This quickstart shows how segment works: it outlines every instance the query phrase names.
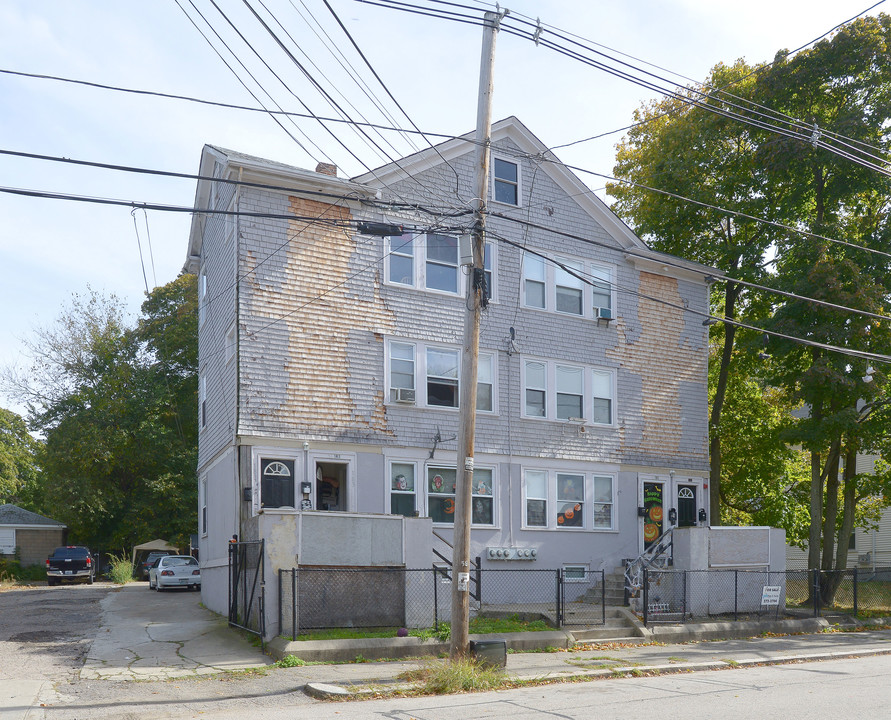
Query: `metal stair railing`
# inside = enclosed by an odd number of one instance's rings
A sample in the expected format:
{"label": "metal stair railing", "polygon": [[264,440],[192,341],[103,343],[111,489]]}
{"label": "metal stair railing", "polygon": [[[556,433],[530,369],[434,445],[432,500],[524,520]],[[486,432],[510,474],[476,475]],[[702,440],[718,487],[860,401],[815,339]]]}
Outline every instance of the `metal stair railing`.
{"label": "metal stair railing", "polygon": [[624,576],[629,598],[640,598],[644,582],[644,568],[651,572],[666,569],[671,561],[670,552],[673,546],[672,532],[674,527],[671,527],[652,543],[638,558],[626,562]]}

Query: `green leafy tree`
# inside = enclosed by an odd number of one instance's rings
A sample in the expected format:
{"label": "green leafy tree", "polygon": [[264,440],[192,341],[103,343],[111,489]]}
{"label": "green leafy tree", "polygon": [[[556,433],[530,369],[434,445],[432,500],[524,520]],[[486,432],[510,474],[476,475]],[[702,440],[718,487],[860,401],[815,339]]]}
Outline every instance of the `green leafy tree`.
{"label": "green leafy tree", "polygon": [[35,361],[29,374],[17,374],[11,381],[29,403],[32,425],[46,436],[38,484],[40,510],[66,523],[75,539],[100,548],[123,548],[158,536],[183,545],[195,527],[197,423],[197,288],[195,276],[185,275],[152,292],[143,305],[142,314],[135,328],[127,324],[120,301],[91,292],[85,297],[77,296],[53,327],[39,331],[30,348]]}
{"label": "green leafy tree", "polygon": [[[760,283],[766,274],[764,257],[777,235],[773,227],[715,209],[729,207],[751,216],[765,215],[774,200],[762,190],[764,178],[755,158],[758,136],[752,128],[723,115],[726,103],[721,94],[703,99],[700,87],[681,90],[679,96],[651,104],[635,113],[636,124],[618,148],[615,175],[626,182],[608,184],[608,190],[616,199],[613,209],[657,249],[709,265],[733,277]],[[710,505],[712,522],[719,525],[722,472],[722,421],[731,364],[737,335],[735,324],[729,323],[711,331],[721,348],[716,359],[718,366],[711,395],[710,424]],[[731,320],[744,317],[754,300],[740,283],[728,282],[715,286],[712,296],[713,312]],[[712,87],[732,86],[735,97],[752,97],[755,83],[752,68],[741,61],[731,66],[717,65],[705,83]],[[695,202],[680,202],[674,195],[689,198]],[[654,192],[648,188],[659,188],[666,193]]]}
{"label": "green leafy tree", "polygon": [[27,505],[27,499],[34,486],[38,473],[38,454],[40,450],[40,443],[29,434],[24,418],[9,410],[0,407],[0,504],[9,503]]}
{"label": "green leafy tree", "polygon": [[[723,497],[731,507],[725,517],[756,517],[749,494],[771,505],[765,478],[775,477],[773,497],[794,511],[776,513],[795,539],[801,520],[799,509],[806,488],[810,566],[828,569],[846,565],[847,539],[856,523],[867,522],[889,495],[884,471],[866,478],[856,473],[856,456],[867,451],[888,458],[887,376],[882,366],[856,352],[885,354],[889,345],[889,321],[808,303],[806,296],[887,316],[889,309],[889,178],[880,167],[887,156],[891,97],[891,19],[884,15],[855,21],[812,48],[791,57],[781,51],[773,64],[752,71],[742,64],[716,67],[706,84],[732,91],[733,97],[714,91],[706,102],[738,113],[748,100],[756,103],[745,113],[758,124],[756,128],[709,113],[682,100],[669,100],[642,110],[638,119],[652,121],[633,130],[620,148],[615,172],[619,177],[775,223],[753,223],[635,186],[615,185],[616,210],[657,247],[713,266],[737,278],[775,287],[793,296],[784,298],[724,283],[723,294],[713,293],[713,308],[729,319],[737,317],[754,326],[854,352],[846,356],[823,347],[772,337],[766,340],[729,326],[713,330],[713,338],[723,343],[713,384],[711,416],[712,503]],[[766,472],[763,463],[729,450],[738,437],[731,429],[746,418],[753,440],[765,428],[750,423],[760,404],[757,387],[776,397],[777,407],[799,408],[798,416],[768,429],[790,446],[803,448],[808,460],[808,482],[803,484],[794,457]],[[741,385],[731,389],[731,363],[760,356],[760,366],[748,361],[739,369]],[[857,244],[881,251],[884,255],[865,253]],[[842,239],[851,245],[832,243],[819,236]],[[722,470],[722,445],[728,446],[723,460],[732,466]],[[693,88],[686,97],[702,97]]]}
{"label": "green leafy tree", "polygon": [[[888,152],[888,122],[891,117],[891,18],[883,15],[859,20],[841,29],[836,35],[791,58],[780,52],[772,66],[759,76],[759,92],[764,104],[775,112],[804,120],[814,128],[809,139],[777,135],[766,137],[757,151],[767,182],[780,200],[773,209],[777,221],[887,254],[891,237],[888,214],[891,187],[887,175],[870,166],[869,157]],[[856,473],[856,455],[879,447],[879,440],[888,430],[885,398],[887,377],[883,371],[868,372],[871,361],[781,339],[769,342],[768,380],[809,410],[788,436],[810,453],[809,538],[809,566],[830,570],[847,565],[847,539],[855,527],[859,485],[870,484]],[[887,271],[887,257],[812,236],[791,233],[777,242],[774,285],[784,291],[888,316],[891,279]],[[888,322],[791,298],[775,304],[759,323],[767,329],[852,351],[883,354],[891,347]]]}

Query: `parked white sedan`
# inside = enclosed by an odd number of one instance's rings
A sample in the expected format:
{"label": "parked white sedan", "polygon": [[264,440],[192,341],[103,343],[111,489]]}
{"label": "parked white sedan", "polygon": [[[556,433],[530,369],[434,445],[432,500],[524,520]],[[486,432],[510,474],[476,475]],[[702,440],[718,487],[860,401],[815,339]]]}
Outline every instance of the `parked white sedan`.
{"label": "parked white sedan", "polygon": [[172,555],[159,558],[149,570],[149,588],[159,591],[174,587],[186,587],[190,589],[200,589],[201,581],[200,571],[197,560],[190,556],[176,556]]}

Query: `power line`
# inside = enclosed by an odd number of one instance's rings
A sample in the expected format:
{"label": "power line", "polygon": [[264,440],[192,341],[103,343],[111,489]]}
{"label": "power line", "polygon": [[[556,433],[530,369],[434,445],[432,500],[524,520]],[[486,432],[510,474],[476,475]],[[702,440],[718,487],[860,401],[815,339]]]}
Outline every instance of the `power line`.
{"label": "power line", "polygon": [[[616,288],[618,291],[689,313],[707,320],[714,320],[774,337],[813,347],[817,347],[849,356],[885,363],[891,363],[891,356],[844,348],[766,329],[744,323],[724,317],[719,317],[653,296],[648,295],[637,290],[625,287],[616,282],[609,282],[610,286]],[[589,285],[594,286],[594,282],[575,269],[538,251],[528,249],[521,244],[507,239],[490,231],[489,235],[506,244],[514,247],[526,253],[539,257]]]}
{"label": "power line", "polygon": [[181,95],[104,84],[52,75],[29,73],[0,68],[0,74],[79,85],[108,91],[189,102],[211,106],[275,116],[281,116],[308,119],[319,119],[327,123],[351,124],[406,134],[414,134],[447,140],[460,138],[457,136],[443,133],[429,132],[375,123],[362,123],[341,118],[321,116],[282,110],[272,110],[261,107],[253,107]]}
{"label": "power line", "polygon": [[[659,262],[664,265],[680,269],[685,269],[701,275],[706,279],[718,280],[746,285],[755,289],[835,309],[881,320],[891,320],[891,316],[882,315],[781,290],[744,281],[710,269],[696,270],[673,256],[665,255],[659,258]],[[489,217],[495,217],[528,227],[545,231],[558,236],[575,240],[590,245],[612,250],[617,250],[615,246],[602,241],[595,240],[510,216],[500,213],[489,213]],[[622,249],[623,254],[633,257],[649,260],[653,260],[653,256],[629,249]],[[561,265],[562,269],[572,273],[578,272]],[[504,241],[514,245],[521,246],[505,239]]]}

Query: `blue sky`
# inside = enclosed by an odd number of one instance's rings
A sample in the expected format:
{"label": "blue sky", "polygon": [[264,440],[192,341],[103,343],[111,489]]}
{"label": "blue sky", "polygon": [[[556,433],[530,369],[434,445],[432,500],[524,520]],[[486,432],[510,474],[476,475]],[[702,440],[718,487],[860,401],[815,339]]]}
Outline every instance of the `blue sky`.
{"label": "blue sky", "polygon": [[[332,114],[289,59],[268,38],[241,0],[216,2],[287,85],[277,83],[207,0],[186,0],[142,3],[113,0],[0,1],[0,70],[67,77],[96,83],[257,106],[179,7],[201,25],[196,6],[286,110],[303,112],[298,97],[320,116]],[[0,366],[26,363],[22,342],[36,327],[51,325],[73,294],[92,289],[121,297],[135,313],[146,292],[138,243],[142,246],[149,288],[177,276],[184,262],[190,216],[27,197],[0,193]],[[195,174],[202,145],[209,143],[313,169],[321,152],[305,152],[265,115],[0,73],[0,149]],[[514,20],[529,18],[603,45],[663,69],[650,69],[681,84],[685,77],[702,80],[715,63],[743,58],[752,63],[771,60],[779,48],[797,48],[868,7],[870,0],[710,2],[695,0],[507,0]],[[474,26],[400,12],[350,0],[328,1],[411,119],[423,130],[456,135],[471,130],[475,123],[481,30]],[[516,115],[547,145],[555,146],[624,127],[631,123],[633,110],[657,94],[506,33],[499,34],[496,52],[494,118]],[[0,155],[0,186],[184,206],[194,202],[195,181],[124,174]],[[371,120],[382,121],[319,38],[328,35],[354,65],[362,64],[321,0],[264,0],[265,6],[295,40],[299,60],[322,82],[328,81]],[[620,134],[556,151],[564,162],[609,174]],[[350,176],[365,169],[308,119],[296,124]],[[374,167],[385,162],[354,135],[341,129],[337,133],[365,165]],[[478,13],[488,8],[483,2],[465,0]],[[412,149],[393,138],[402,153]],[[261,0],[250,1],[263,14]]]}

